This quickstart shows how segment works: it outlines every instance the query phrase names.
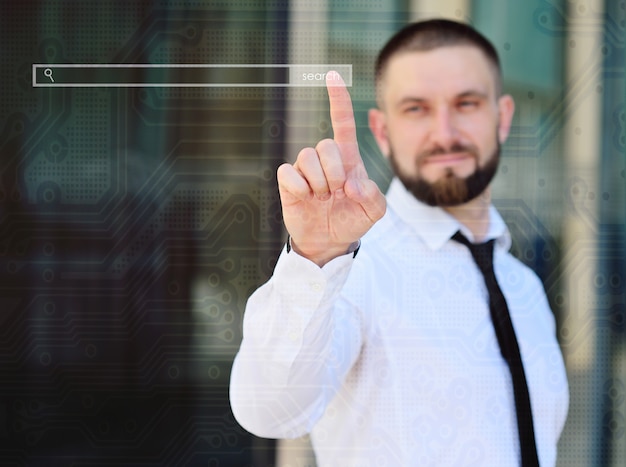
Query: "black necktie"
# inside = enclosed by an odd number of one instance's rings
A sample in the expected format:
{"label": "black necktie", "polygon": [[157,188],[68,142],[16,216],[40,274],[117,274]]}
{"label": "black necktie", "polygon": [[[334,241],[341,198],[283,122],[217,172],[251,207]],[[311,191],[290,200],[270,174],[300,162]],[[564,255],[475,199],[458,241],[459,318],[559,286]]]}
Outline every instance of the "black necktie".
{"label": "black necktie", "polygon": [[484,277],[489,295],[489,309],[502,356],[508,364],[512,378],[521,452],[521,466],[526,467],[534,467],[539,465],[536,447],[530,401],[527,383],[516,337],[505,298],[497,282],[493,266],[493,252],[494,240],[479,244],[472,244],[458,231],[452,239],[467,246]]}

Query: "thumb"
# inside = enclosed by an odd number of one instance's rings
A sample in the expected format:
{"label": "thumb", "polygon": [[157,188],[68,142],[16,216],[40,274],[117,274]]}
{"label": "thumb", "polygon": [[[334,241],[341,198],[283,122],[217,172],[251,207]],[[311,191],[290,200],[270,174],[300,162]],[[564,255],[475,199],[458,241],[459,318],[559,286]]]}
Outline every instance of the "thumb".
{"label": "thumb", "polygon": [[370,179],[360,179],[352,178],[347,180],[344,186],[344,191],[347,197],[359,204],[372,222],[375,222],[382,218],[386,211],[386,200],[375,182]]}

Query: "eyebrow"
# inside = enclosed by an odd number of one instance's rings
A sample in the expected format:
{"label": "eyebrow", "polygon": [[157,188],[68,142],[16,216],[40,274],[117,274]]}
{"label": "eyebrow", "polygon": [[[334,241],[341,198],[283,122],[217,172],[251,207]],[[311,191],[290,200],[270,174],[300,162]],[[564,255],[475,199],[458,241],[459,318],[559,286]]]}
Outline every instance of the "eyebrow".
{"label": "eyebrow", "polygon": [[468,90],[456,96],[457,100],[458,98],[473,97],[481,99],[487,99],[489,95],[485,92],[476,90]]}

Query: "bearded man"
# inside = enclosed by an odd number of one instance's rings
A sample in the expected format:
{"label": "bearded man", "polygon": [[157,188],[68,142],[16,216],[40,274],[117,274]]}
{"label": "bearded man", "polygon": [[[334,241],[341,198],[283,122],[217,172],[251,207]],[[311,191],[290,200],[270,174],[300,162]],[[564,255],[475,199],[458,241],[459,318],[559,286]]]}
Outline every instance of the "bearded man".
{"label": "bearded man", "polygon": [[514,111],[513,97],[503,94],[499,60],[493,45],[471,26],[447,20],[431,20],[408,25],[391,38],[379,54],[375,71],[377,108],[369,111],[369,125],[382,153],[389,160],[395,174],[385,197],[368,176],[359,152],[351,100],[345,86],[328,85],[334,137],[302,150],[294,164],[282,164],[277,173],[285,225],[290,237],[278,261],[273,276],[249,298],[244,317],[244,337],[231,374],[231,404],[237,420],[251,432],[263,437],[294,438],[310,432],[318,466],[555,466],[558,440],[565,422],[568,404],[568,387],[553,316],[538,277],[508,253],[511,242],[507,227],[491,203],[490,184],[499,164],[500,148],[508,136]]}

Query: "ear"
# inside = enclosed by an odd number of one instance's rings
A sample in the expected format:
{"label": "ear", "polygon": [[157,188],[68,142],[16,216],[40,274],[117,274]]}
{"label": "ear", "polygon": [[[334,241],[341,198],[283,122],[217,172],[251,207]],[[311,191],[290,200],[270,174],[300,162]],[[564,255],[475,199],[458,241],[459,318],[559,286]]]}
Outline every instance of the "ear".
{"label": "ear", "polygon": [[498,130],[498,135],[500,143],[504,143],[508,138],[513,118],[515,108],[515,104],[511,95],[503,95],[498,100],[499,125]]}
{"label": "ear", "polygon": [[386,120],[386,116],[383,111],[375,108],[369,110],[368,116],[369,126],[381,152],[386,158],[389,157],[390,149]]}

